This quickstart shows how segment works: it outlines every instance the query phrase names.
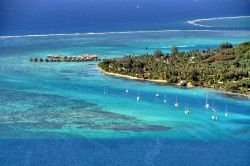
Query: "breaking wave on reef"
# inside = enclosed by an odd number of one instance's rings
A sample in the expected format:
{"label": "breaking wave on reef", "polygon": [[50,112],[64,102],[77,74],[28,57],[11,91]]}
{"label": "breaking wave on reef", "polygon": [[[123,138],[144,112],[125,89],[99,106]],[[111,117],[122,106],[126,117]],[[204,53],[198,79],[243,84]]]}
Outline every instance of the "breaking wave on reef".
{"label": "breaking wave on reef", "polygon": [[205,25],[198,22],[207,21],[219,20],[232,19],[237,19],[246,18],[250,18],[250,16],[236,16],[234,17],[220,17],[212,18],[200,19],[190,20],[186,22],[190,24],[191,24],[191,25],[203,27],[211,27],[213,26]]}

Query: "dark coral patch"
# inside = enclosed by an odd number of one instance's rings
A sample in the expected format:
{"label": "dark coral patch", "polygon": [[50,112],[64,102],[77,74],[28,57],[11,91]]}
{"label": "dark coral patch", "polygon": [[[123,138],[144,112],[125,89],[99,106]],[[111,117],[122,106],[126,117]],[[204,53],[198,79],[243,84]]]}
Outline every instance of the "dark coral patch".
{"label": "dark coral patch", "polygon": [[138,125],[139,126],[135,125],[131,125],[127,126],[110,126],[104,127],[106,126],[102,127],[107,130],[120,131],[124,131],[137,132],[152,131],[165,131],[170,129],[172,128],[164,126],[156,125],[146,125],[142,126]]}
{"label": "dark coral patch", "polygon": [[110,126],[107,124],[97,125],[99,124],[93,124],[89,125],[82,125],[77,127],[83,129],[87,128],[97,130],[109,130],[113,131],[128,132],[138,132],[155,131],[166,131],[172,128],[164,126],[156,125],[143,125],[125,125],[127,124],[122,125],[120,124],[116,126]]}
{"label": "dark coral patch", "polygon": [[102,117],[106,117],[114,119],[118,119],[131,120],[136,120],[136,117],[124,115],[116,113],[103,111],[99,110],[95,110],[91,112],[104,116]]}
{"label": "dark coral patch", "polygon": [[239,129],[234,132],[234,135],[239,135],[244,134],[242,135],[250,133],[250,127],[245,127],[240,129]]}
{"label": "dark coral patch", "polygon": [[63,126],[63,124],[50,122],[36,122],[38,123],[34,122],[19,122],[21,123],[17,123],[16,125],[23,128],[31,128],[46,129],[61,129]]}
{"label": "dark coral patch", "polygon": [[12,91],[4,91],[5,100],[11,107],[14,100],[15,101],[18,100],[19,102],[27,104],[29,106],[28,108],[22,107],[17,109],[14,106],[12,111],[6,110],[0,112],[0,128],[7,128],[14,131],[15,130],[20,129],[26,132],[30,129],[32,129],[32,132],[38,129],[52,130],[54,129],[59,130],[65,127],[76,128],[80,130],[88,129],[97,130],[105,130],[125,132],[163,131],[169,130],[171,128],[164,126],[147,124],[143,121],[134,116],[100,110],[95,104],[80,100],[70,99],[70,98],[53,95],[43,94],[39,94],[26,92]]}

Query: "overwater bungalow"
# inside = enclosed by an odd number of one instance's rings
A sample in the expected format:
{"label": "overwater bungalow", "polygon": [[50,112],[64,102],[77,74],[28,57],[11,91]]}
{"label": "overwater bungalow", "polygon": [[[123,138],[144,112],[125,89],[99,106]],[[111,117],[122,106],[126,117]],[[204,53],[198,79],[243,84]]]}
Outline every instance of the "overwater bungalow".
{"label": "overwater bungalow", "polygon": [[92,61],[96,61],[100,60],[97,55],[93,54],[85,54],[78,56],[68,56],[56,54],[55,55],[53,54],[49,54],[46,59],[42,58],[32,58],[31,56],[30,61],[33,62],[39,62],[37,61],[42,62],[79,62]]}

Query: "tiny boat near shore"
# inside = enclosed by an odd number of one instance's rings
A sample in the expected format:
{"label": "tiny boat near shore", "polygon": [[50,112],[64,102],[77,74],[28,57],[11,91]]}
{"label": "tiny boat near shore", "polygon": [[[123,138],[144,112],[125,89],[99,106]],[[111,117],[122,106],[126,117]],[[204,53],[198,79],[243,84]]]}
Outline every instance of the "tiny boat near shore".
{"label": "tiny boat near shore", "polygon": [[209,108],[208,99],[208,95],[207,93],[206,99],[205,108],[209,109],[207,108]]}
{"label": "tiny boat near shore", "polygon": [[213,108],[213,114],[211,118],[213,119],[211,120],[217,121],[218,120],[218,116],[216,114],[216,110],[217,109]]}
{"label": "tiny boat near shore", "polygon": [[161,96],[159,94],[158,88],[157,87],[157,91],[155,95],[157,97]]}
{"label": "tiny boat near shore", "polygon": [[107,94],[106,87],[104,87],[103,95],[104,93],[105,97]]}
{"label": "tiny boat near shore", "polygon": [[141,100],[139,93],[139,91],[138,89],[136,100],[139,101]]}
{"label": "tiny boat near shore", "polygon": [[178,102],[178,98],[176,94],[176,98],[175,107],[178,108],[180,106]]}
{"label": "tiny boat near shore", "polygon": [[165,96],[163,102],[166,103],[167,103],[166,93],[165,91]]}
{"label": "tiny boat near shore", "polygon": [[187,115],[191,114],[190,113],[189,109],[186,107],[185,108],[184,113]]}
{"label": "tiny boat near shore", "polygon": [[228,112],[227,106],[226,105],[226,110],[224,115],[226,116],[224,117],[229,117],[230,115]]}

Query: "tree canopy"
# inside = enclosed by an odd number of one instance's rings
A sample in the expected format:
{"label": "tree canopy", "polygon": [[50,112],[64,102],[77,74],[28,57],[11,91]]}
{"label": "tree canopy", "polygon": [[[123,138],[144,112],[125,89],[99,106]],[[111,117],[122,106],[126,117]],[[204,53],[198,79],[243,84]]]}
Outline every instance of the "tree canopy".
{"label": "tree canopy", "polygon": [[178,54],[179,51],[177,47],[176,46],[172,46],[171,49],[171,53],[174,54]]}
{"label": "tree canopy", "polygon": [[198,50],[193,50],[186,52],[180,52],[175,50],[172,54],[163,54],[160,50],[155,51],[154,55],[129,56],[119,59],[107,59],[99,63],[99,67],[106,71],[146,79],[152,79],[165,80],[170,83],[179,83],[184,80],[195,86],[213,88],[240,93],[249,94],[250,88],[250,42],[244,42],[235,47],[220,47],[216,49]]}
{"label": "tree canopy", "polygon": [[233,44],[229,43],[230,42],[226,42],[219,45],[221,46],[218,46],[222,49],[233,48]]}

